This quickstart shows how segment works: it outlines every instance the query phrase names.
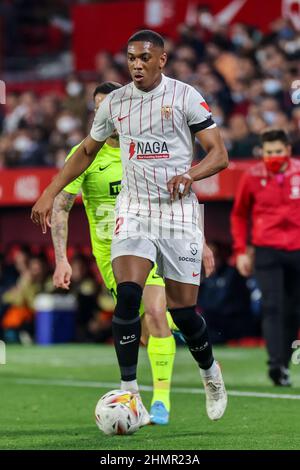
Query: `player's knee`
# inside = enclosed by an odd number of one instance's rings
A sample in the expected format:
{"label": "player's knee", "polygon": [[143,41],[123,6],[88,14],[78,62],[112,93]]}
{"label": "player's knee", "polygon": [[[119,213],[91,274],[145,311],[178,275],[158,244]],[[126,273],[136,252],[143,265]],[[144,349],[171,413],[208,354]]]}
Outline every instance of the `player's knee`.
{"label": "player's knee", "polygon": [[141,301],[143,289],[139,284],[132,282],[124,282],[117,285],[117,303],[115,311],[115,316],[126,317],[127,315],[132,316],[133,313],[137,313],[139,309]]}
{"label": "player's knee", "polygon": [[165,311],[157,309],[153,308],[155,309],[150,309],[145,311],[145,315],[149,331],[149,333],[153,336],[163,337],[164,336],[170,332],[166,319],[166,316]]}
{"label": "player's knee", "polygon": [[179,308],[173,309],[169,309],[171,315],[176,326],[181,330],[184,335],[188,336],[192,335],[196,331],[203,330],[206,328],[206,324],[204,318],[196,312],[196,306],[191,306],[189,307]]}
{"label": "player's knee", "polygon": [[191,307],[177,308],[169,308],[169,311],[172,317],[174,322],[179,322],[193,318],[196,314],[197,316],[196,310],[196,306],[189,306]]}
{"label": "player's knee", "polygon": [[166,315],[166,311],[158,306],[152,305],[150,305],[145,308],[145,314],[147,317],[147,321],[152,321],[156,323],[161,321]]}
{"label": "player's knee", "polygon": [[162,321],[162,315],[156,315],[151,314],[146,311],[145,314],[149,332],[151,336],[163,336],[165,332],[164,331],[164,325]]}

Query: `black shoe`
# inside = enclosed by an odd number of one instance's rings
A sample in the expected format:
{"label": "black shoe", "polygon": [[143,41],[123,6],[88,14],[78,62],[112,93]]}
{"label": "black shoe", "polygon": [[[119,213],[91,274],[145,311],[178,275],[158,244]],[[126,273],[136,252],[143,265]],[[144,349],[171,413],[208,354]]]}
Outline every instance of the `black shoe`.
{"label": "black shoe", "polygon": [[273,382],[275,386],[281,386],[288,387],[292,385],[290,378],[289,370],[286,368],[282,367],[278,367],[276,368],[270,368],[269,371],[269,376]]}

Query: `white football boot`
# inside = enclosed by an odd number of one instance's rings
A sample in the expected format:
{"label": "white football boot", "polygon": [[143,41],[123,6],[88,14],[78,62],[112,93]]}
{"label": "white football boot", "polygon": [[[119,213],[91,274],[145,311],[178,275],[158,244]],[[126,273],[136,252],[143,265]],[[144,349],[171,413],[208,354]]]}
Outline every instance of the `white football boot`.
{"label": "white football boot", "polygon": [[217,363],[217,371],[215,375],[207,377],[202,377],[206,395],[206,409],[208,417],[212,420],[219,420],[223,415],[226,409],[227,405],[227,395],[221,371],[220,367]]}

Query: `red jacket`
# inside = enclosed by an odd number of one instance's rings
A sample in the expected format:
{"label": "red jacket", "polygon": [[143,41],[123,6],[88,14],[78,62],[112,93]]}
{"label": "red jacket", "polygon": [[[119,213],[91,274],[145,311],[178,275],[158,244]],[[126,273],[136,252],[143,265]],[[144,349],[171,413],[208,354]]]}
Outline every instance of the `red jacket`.
{"label": "red jacket", "polygon": [[263,162],[258,163],[245,172],[239,184],[231,217],[231,227],[235,254],[241,254],[246,252],[247,239],[249,220],[252,226],[252,245],[262,246],[291,251],[300,249],[300,161],[292,158],[285,173],[278,175],[269,175]]}

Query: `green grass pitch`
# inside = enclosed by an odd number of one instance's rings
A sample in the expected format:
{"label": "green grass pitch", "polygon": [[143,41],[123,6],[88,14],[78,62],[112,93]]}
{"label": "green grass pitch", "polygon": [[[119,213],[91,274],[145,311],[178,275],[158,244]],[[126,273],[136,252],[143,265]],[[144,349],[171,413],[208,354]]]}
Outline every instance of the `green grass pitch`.
{"label": "green grass pitch", "polygon": [[[300,364],[292,367],[293,388],[273,388],[266,376],[266,355],[264,349],[215,348],[215,356],[221,363],[226,384],[229,394],[229,403],[225,416],[219,422],[212,422],[206,417],[205,400],[198,370],[185,347],[178,348],[174,368],[171,417],[169,426],[147,426],[131,436],[105,436],[97,428],[94,421],[94,410],[97,400],[110,389],[117,388],[119,379],[114,350],[111,346],[83,345],[66,345],[46,347],[33,346],[27,347],[7,346],[7,364],[0,367],[1,407],[0,432],[0,449],[35,449],[164,450],[245,449],[300,449],[299,407],[300,403]],[[145,405],[149,406],[151,398],[151,373],[145,348],[140,350],[139,371],[139,382],[143,387],[142,394]]]}

